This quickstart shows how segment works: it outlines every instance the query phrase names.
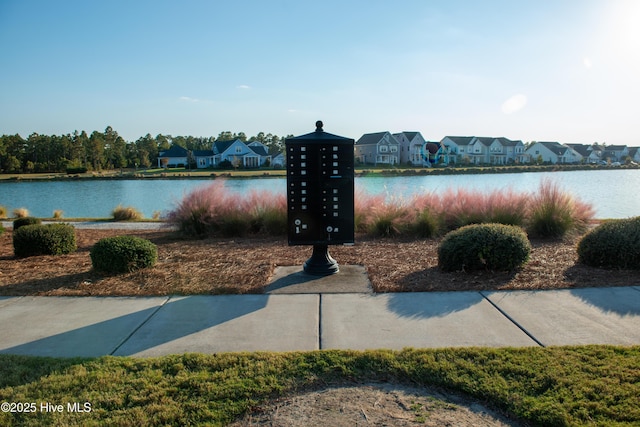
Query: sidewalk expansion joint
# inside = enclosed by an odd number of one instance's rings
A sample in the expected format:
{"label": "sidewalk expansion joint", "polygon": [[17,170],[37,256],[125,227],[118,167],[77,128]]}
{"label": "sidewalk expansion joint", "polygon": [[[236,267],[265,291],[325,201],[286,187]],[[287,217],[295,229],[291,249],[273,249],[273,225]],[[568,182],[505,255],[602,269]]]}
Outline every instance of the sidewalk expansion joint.
{"label": "sidewalk expansion joint", "polygon": [[488,302],[505,317],[524,333],[531,339],[541,347],[547,347],[528,331],[513,318],[509,315],[496,304],[481,291],[479,291],[480,295]]}
{"label": "sidewalk expansion joint", "polygon": [[153,318],[158,311],[171,300],[171,297],[169,296],[145,319],[113,349],[114,350],[108,354],[112,356],[139,330],[152,318]]}
{"label": "sidewalk expansion joint", "polygon": [[323,349],[322,338],[322,293],[318,294],[318,345],[318,349],[321,350]]}

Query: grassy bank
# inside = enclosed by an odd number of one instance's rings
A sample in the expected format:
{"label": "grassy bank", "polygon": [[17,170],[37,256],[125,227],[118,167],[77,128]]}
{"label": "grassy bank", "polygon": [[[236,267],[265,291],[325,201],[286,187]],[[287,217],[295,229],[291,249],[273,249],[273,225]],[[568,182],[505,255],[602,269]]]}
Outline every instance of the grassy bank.
{"label": "grassy bank", "polygon": [[[0,413],[0,425],[124,425],[224,425],[255,406],[275,397],[304,389],[368,382],[395,382],[421,386],[436,386],[478,398],[487,404],[535,425],[555,426],[588,425],[638,425],[640,421],[640,347],[585,346],[575,347],[505,349],[455,349],[353,352],[349,351],[322,351],[299,353],[270,353],[206,355],[190,354],[147,359],[105,357],[96,359],[56,359],[1,355],[0,360],[0,402],[36,402],[38,410],[34,413]],[[89,402],[91,411],[87,413],[53,413],[39,411],[41,401],[60,404]]]}
{"label": "grassy bank", "polygon": [[[130,169],[95,171],[79,174],[53,173],[42,173],[0,174],[0,181],[22,181],[88,179],[192,179],[215,178],[253,178],[286,177],[286,169],[275,169],[269,168],[229,170],[172,168],[170,169],[154,169],[138,170]],[[355,176],[411,176],[434,175],[479,174],[570,171],[585,170],[609,170],[614,167],[604,165],[520,165],[498,166],[481,166],[467,165],[426,168],[418,168],[406,166],[392,167],[362,165],[356,167]],[[614,169],[640,169],[639,165],[621,165]]]}

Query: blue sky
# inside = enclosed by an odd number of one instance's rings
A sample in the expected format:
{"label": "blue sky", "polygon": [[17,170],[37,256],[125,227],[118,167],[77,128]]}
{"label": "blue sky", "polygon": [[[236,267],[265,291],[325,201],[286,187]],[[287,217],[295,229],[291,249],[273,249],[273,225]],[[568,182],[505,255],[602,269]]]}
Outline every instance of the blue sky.
{"label": "blue sky", "polygon": [[446,135],[504,136],[513,139],[639,145],[640,87],[640,0],[510,0],[506,1],[348,0],[315,2],[279,0],[191,1],[144,1],[0,0],[0,134],[67,134],[75,130],[102,131],[109,125],[129,142],[147,134],[214,136],[225,130],[253,135],[261,131],[282,135],[312,132],[316,119],[323,119],[326,131],[358,139],[363,133],[382,131],[420,131],[428,140],[439,140]]}

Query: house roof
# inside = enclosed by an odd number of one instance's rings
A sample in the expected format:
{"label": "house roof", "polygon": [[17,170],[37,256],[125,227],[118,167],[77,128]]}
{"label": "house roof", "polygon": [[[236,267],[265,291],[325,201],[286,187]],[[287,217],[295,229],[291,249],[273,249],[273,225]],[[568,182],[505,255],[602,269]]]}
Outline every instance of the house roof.
{"label": "house roof", "polygon": [[554,153],[554,154],[559,155],[564,155],[569,148],[560,144],[559,142],[539,142],[537,143],[541,144]]}
{"label": "house roof", "polygon": [[210,157],[214,155],[213,150],[194,150],[192,154],[196,157]]}
{"label": "house roof", "polygon": [[577,152],[581,155],[585,157],[588,157],[592,152],[591,146],[586,144],[572,143],[570,143],[564,144]]}
{"label": "house roof", "polygon": [[499,137],[494,139],[497,140],[504,146],[515,146],[519,144],[523,144],[521,140],[511,140],[507,138],[503,137]]}
{"label": "house roof", "polygon": [[456,136],[445,136],[445,138],[447,138],[451,140],[458,145],[467,145],[472,141],[474,137]]}
{"label": "house roof", "polygon": [[180,146],[176,145],[172,145],[169,149],[161,152],[158,157],[162,158],[175,157],[187,157],[188,153],[188,151],[184,148]]}
{"label": "house roof", "polygon": [[237,141],[241,141],[237,139],[235,140],[215,141],[213,145],[213,149],[214,153],[219,154],[224,152],[225,151],[233,144]]}
{"label": "house roof", "polygon": [[368,145],[375,144],[379,143],[382,138],[387,134],[391,134],[387,131],[383,132],[381,132],[365,134],[360,137],[356,142],[355,145]]}
{"label": "house roof", "polygon": [[419,133],[420,132],[414,131],[403,131],[402,133],[406,136],[409,141],[412,141]]}
{"label": "house roof", "polygon": [[255,153],[261,156],[267,156],[269,155],[265,147],[261,145],[259,146],[253,146],[249,145],[248,148],[252,150]]}
{"label": "house roof", "polygon": [[490,146],[493,142],[495,139],[496,138],[488,137],[476,137],[476,139],[486,146]]}

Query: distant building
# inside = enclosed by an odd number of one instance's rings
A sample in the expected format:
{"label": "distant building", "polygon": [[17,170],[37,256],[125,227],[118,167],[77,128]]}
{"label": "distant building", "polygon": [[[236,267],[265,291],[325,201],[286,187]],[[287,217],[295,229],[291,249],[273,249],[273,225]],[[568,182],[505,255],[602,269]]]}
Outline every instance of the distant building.
{"label": "distant building", "polygon": [[357,140],[354,147],[356,160],[363,164],[371,164],[376,165],[380,164],[387,165],[395,165],[399,164],[400,144],[394,136],[389,131],[376,133],[364,134],[361,138]]}

